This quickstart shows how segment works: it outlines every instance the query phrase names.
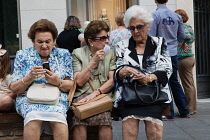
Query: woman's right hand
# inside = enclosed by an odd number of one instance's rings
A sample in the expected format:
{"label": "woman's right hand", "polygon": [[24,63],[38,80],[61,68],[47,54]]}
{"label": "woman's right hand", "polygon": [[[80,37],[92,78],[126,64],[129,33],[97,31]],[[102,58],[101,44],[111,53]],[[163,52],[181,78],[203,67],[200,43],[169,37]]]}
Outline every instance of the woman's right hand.
{"label": "woman's right hand", "polygon": [[32,68],[29,74],[29,75],[31,79],[36,79],[40,77],[45,73],[46,73],[46,72],[45,68],[44,70],[42,66],[36,66],[32,67]]}
{"label": "woman's right hand", "polygon": [[92,63],[96,63],[97,64],[104,59],[105,52],[103,51],[105,50],[99,50],[92,56],[91,61]]}

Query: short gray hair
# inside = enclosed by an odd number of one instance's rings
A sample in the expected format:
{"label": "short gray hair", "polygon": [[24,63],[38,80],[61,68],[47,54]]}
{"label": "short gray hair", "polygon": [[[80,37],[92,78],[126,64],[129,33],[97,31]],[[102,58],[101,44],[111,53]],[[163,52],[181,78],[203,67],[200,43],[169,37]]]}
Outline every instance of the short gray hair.
{"label": "short gray hair", "polygon": [[129,7],[125,13],[124,18],[124,22],[126,27],[129,27],[131,17],[132,18],[137,18],[141,19],[145,22],[147,26],[149,26],[153,20],[153,18],[150,12],[143,7],[138,5],[134,5],[130,7],[130,9]]}

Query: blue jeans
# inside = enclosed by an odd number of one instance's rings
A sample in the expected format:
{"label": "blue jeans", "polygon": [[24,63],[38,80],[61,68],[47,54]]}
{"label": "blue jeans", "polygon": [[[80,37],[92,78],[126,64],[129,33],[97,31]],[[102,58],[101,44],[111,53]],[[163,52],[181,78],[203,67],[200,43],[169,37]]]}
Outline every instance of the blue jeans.
{"label": "blue jeans", "polygon": [[[182,88],[178,80],[177,71],[178,73],[178,61],[177,56],[171,56],[172,65],[173,69],[173,72],[169,80],[169,83],[172,93],[175,103],[181,116],[185,116],[189,115],[189,111],[187,105],[186,98]],[[174,115],[173,100],[170,104],[171,111],[171,115],[167,117],[171,118],[174,118]]]}

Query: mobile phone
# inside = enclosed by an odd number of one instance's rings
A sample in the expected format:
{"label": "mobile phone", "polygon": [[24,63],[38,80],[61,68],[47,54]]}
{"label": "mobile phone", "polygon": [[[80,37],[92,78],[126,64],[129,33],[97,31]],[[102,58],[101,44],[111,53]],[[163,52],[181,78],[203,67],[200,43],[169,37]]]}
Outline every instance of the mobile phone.
{"label": "mobile phone", "polygon": [[50,67],[48,62],[43,62],[42,65],[44,69],[46,69],[50,70]]}

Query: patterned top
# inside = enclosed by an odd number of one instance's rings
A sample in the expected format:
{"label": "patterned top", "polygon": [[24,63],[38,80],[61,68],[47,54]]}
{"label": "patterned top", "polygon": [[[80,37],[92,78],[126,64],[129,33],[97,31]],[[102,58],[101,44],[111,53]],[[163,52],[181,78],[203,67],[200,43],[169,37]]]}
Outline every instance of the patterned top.
{"label": "patterned top", "polygon": [[0,81],[0,97],[3,96],[4,96],[12,91],[8,88],[9,86],[9,80],[11,75],[9,73],[3,81],[2,80],[1,78]]}
{"label": "patterned top", "polygon": [[[130,39],[123,40],[117,43],[116,53],[117,59],[116,65],[119,67],[119,66],[127,64],[138,67],[140,67],[140,66],[142,62],[142,69],[145,73],[146,75],[151,74],[151,73],[156,75],[161,85],[161,89],[160,90],[166,92],[169,98],[169,100],[165,103],[170,103],[172,99],[168,84],[168,80],[170,77],[172,73],[172,69],[171,58],[167,47],[166,42],[162,37],[154,37],[148,36],[145,49],[143,56],[143,59],[140,63],[139,61],[135,47],[136,47],[135,41],[134,40],[132,36]],[[121,100],[121,95],[119,95],[116,100],[115,102],[115,106],[117,106],[119,100]],[[115,74],[117,74],[120,69],[116,69],[116,73]],[[116,75],[114,76],[117,77]]]}
{"label": "patterned top", "polygon": [[118,42],[124,39],[129,39],[131,36],[131,34],[129,30],[127,29],[116,29],[110,32],[110,34],[109,43],[108,43],[113,50],[115,50],[116,47]]}
{"label": "patterned top", "polygon": [[[31,71],[32,67],[37,66],[42,64],[42,61],[35,47],[31,47],[17,52],[14,65],[14,71],[11,77],[11,82],[14,82],[26,76]],[[35,111],[52,112],[56,112],[61,113],[65,116],[68,109],[68,104],[67,95],[68,94],[61,91],[60,97],[58,105],[55,106],[51,105],[31,104],[28,103],[27,98],[25,94],[21,94],[17,96],[16,101],[16,107],[17,111],[24,119],[28,112]],[[73,78],[72,59],[72,57],[69,52],[68,50],[54,47],[51,52],[48,61],[53,71],[62,79],[66,77],[70,77],[72,80]],[[38,83],[47,83],[43,75],[41,78],[35,79],[33,83],[31,84]],[[59,73],[60,70],[60,75]]]}
{"label": "patterned top", "polygon": [[[195,55],[192,53],[192,44],[195,40],[194,32],[191,26],[186,24],[184,24],[185,32],[186,36],[185,39],[179,42],[178,52],[177,57],[178,55],[178,60],[181,60],[188,57],[193,56]],[[181,48],[181,46],[184,41],[185,41],[188,46],[189,46],[189,50],[184,50],[186,49]]]}

